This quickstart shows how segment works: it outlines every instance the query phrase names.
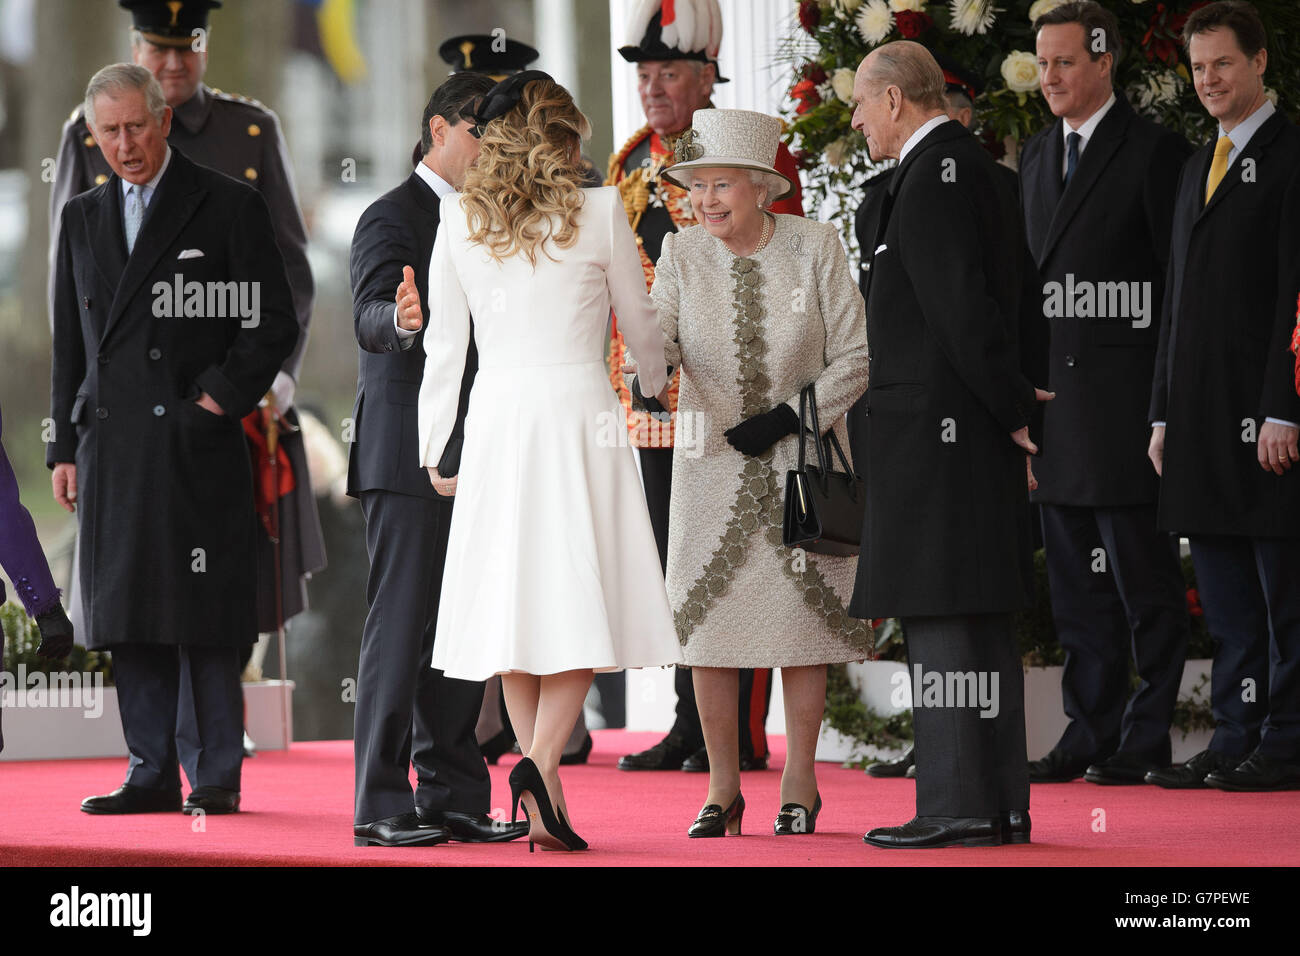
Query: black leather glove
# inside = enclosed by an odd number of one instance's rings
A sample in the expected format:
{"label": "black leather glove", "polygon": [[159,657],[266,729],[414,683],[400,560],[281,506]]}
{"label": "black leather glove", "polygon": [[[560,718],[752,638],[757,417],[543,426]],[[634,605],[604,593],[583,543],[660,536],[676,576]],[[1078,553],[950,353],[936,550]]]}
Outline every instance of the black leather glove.
{"label": "black leather glove", "polygon": [[56,604],[53,608],[37,616],[35,620],[42,637],[41,643],[37,649],[37,654],[46,658],[60,660],[67,657],[73,649],[73,627],[61,605]]}
{"label": "black leather glove", "polygon": [[[631,390],[634,400],[641,402],[650,413],[664,413],[670,411],[653,396],[646,396],[641,392],[638,375],[634,375],[631,384]],[[668,380],[671,381],[674,371],[674,367],[670,365],[667,369]]]}
{"label": "black leather glove", "polygon": [[798,414],[788,405],[783,403],[768,411],[746,419],[724,432],[724,436],[731,445],[743,454],[757,457],[783,437],[797,433],[799,429]]}

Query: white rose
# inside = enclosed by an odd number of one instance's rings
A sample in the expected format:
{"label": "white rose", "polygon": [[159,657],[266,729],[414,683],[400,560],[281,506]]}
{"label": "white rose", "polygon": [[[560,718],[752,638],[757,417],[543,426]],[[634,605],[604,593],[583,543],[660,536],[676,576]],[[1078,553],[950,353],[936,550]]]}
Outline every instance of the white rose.
{"label": "white rose", "polygon": [[889,7],[894,13],[908,11],[923,12],[926,4],[927,0],[889,0]]}
{"label": "white rose", "polygon": [[1264,94],[1269,101],[1275,106],[1278,104],[1278,95],[1277,91],[1271,88],[1265,87],[1264,90]]}
{"label": "white rose", "polygon": [[838,167],[847,159],[850,151],[850,146],[848,142],[844,137],[831,142],[825,147],[824,158],[827,164],[832,167]]}
{"label": "white rose", "polygon": [[1026,93],[1039,89],[1039,73],[1035,55],[1024,51],[1012,51],[1003,61],[1000,68],[1002,76],[1009,90],[1019,93]]}
{"label": "white rose", "polygon": [[834,71],[830,78],[830,82],[835,95],[846,104],[853,104],[853,91],[855,75],[855,71],[847,68],[839,68]]}
{"label": "white rose", "polygon": [[861,5],[864,0],[834,0],[833,5],[835,12],[843,18],[850,17]]}

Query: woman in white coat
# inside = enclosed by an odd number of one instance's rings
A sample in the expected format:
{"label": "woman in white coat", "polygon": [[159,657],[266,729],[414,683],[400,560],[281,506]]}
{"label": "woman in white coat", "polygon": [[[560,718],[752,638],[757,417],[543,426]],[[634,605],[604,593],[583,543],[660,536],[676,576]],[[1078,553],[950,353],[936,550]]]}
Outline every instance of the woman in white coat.
{"label": "woman in white coat", "polygon": [[432,664],[452,677],[478,681],[500,673],[511,721],[525,755],[509,777],[516,808],[521,798],[529,815],[531,841],[553,848],[582,849],[587,845],[574,832],[558,773],[560,758],[596,670],[676,664],[681,656],[665,591],[645,586],[661,577],[658,554],[617,398],[609,383],[602,355],[611,305],[651,392],[661,393],[667,385],[663,338],[617,189],[584,189],[579,145],[591,128],[567,91],[538,70],[511,76],[488,93],[476,114],[481,150],[460,194],[441,202],[441,223],[430,266],[426,364],[419,402],[420,455],[437,487],[446,487],[436,469],[454,424],[472,317],[479,364],[468,406]]}

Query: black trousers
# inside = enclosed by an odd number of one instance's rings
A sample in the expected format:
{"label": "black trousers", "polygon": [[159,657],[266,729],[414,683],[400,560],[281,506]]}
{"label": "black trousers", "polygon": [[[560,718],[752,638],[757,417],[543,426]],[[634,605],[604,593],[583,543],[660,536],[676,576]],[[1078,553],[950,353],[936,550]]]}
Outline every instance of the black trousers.
{"label": "black trousers", "polygon": [[[1030,806],[1024,713],[1023,673],[1008,613],[941,617],[916,617],[903,619],[914,685],[919,682],[924,692],[913,700],[917,777],[916,810],[917,816],[994,817],[1007,810],[1025,810]],[[935,673],[942,693],[934,700],[924,690],[933,684]],[[914,679],[919,668],[921,680]]]}
{"label": "black trousers", "polygon": [[[1081,759],[1100,761],[1119,751],[1165,766],[1170,762],[1171,744],[1169,735],[1189,638],[1185,585],[1178,558],[1177,539],[1156,527],[1154,504],[1111,509],[1043,504],[1042,511],[1043,533],[1054,623],[1066,656],[1062,684],[1064,710],[1071,720],[1056,747]],[[1130,660],[1135,662],[1140,685],[1129,697]]]}
{"label": "black trousers", "polygon": [[[416,807],[436,812],[448,810],[485,814],[489,808],[490,777],[474,735],[484,691],[484,683],[453,679],[430,667],[452,507],[452,502],[383,491],[368,491],[361,494],[370,566],[367,588],[368,609],[359,657],[354,725],[355,775],[355,823],[361,825],[412,811]],[[414,764],[418,785],[413,795],[408,777]]]}
{"label": "black trousers", "polygon": [[187,758],[186,774],[192,789],[205,785],[239,791],[243,756],[243,735],[240,648],[233,646],[185,646],[142,644],[121,644],[110,648],[124,735],[130,755],[126,782],[134,786],[171,790],[180,786],[176,731],[183,684],[187,708],[191,708],[195,739]]}
{"label": "black trousers", "polygon": [[[772,682],[770,669],[740,669],[738,716],[740,755],[766,758],[769,754],[764,726],[769,712]],[[663,568],[666,574],[673,449],[641,448],[639,454],[648,509]],[[671,732],[681,737],[689,750],[697,750],[704,747],[703,733],[694,692],[693,682],[689,669],[679,666],[675,670],[674,685],[677,696],[675,721]]]}
{"label": "black trousers", "polygon": [[1270,539],[1224,536],[1197,536],[1189,539],[1197,577],[1198,592],[1208,628],[1217,645],[1211,674],[1211,697],[1216,727],[1209,749],[1240,758],[1253,751],[1288,762],[1300,761],[1300,538]]}

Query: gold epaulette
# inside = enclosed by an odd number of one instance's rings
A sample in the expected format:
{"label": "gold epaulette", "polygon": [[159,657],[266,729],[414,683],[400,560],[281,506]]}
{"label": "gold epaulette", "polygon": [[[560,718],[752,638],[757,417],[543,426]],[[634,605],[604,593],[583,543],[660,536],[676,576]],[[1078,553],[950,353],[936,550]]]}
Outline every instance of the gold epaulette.
{"label": "gold epaulette", "polygon": [[240,103],[260,110],[266,112],[270,112],[269,108],[255,98],[247,97],[240,94],[229,93],[213,88],[211,92],[215,98],[227,102]]}

